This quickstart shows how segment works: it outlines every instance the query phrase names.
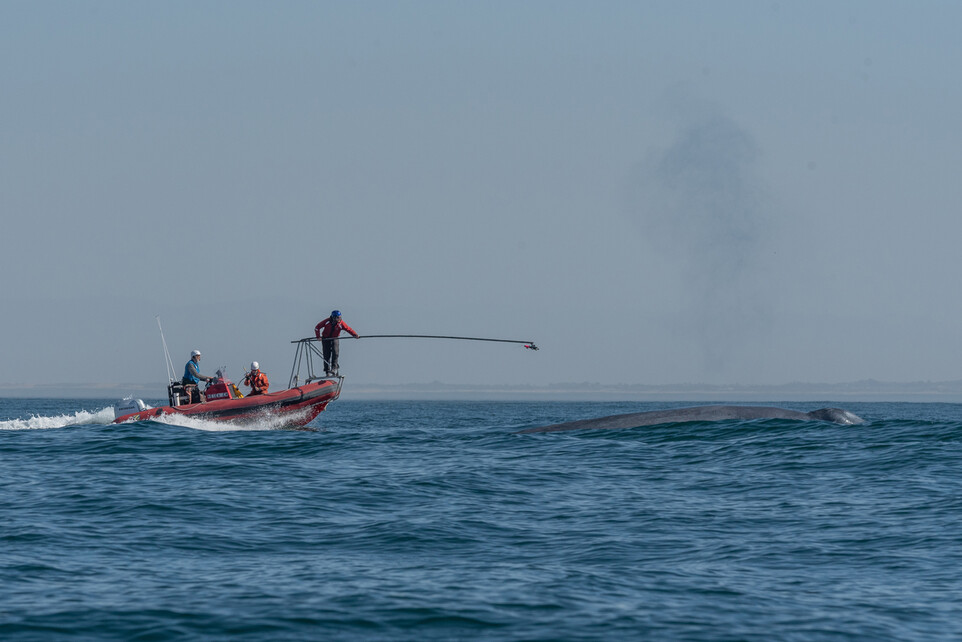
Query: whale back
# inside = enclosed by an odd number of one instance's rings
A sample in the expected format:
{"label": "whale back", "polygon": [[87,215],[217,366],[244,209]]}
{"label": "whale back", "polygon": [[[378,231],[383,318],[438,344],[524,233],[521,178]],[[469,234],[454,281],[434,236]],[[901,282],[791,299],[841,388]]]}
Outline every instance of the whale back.
{"label": "whale back", "polygon": [[843,425],[852,425],[864,423],[862,419],[853,413],[837,408],[827,408],[806,412],[766,406],[737,406],[715,405],[631,413],[569,422],[525,429],[519,433],[534,433],[597,429],[622,429],[673,423],[710,422],[730,420],[787,419],[803,421],[825,421]]}

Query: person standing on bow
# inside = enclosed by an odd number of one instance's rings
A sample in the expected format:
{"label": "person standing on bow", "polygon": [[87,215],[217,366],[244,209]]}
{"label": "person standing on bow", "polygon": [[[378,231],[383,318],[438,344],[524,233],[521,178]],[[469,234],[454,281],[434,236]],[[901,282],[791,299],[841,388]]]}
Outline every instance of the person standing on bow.
{"label": "person standing on bow", "polygon": [[316,338],[322,339],[322,345],[326,376],[337,376],[338,372],[339,335],[342,329],[359,339],[359,334],[342,320],[340,311],[334,310],[329,317],[318,323],[315,327]]}
{"label": "person standing on bow", "polygon": [[268,392],[269,384],[267,376],[259,370],[259,363],[255,361],[250,364],[251,370],[244,377],[243,383],[251,388],[249,396],[264,394]]}
{"label": "person standing on bow", "polygon": [[182,381],[185,391],[189,396],[189,403],[198,403],[205,400],[199,389],[200,381],[210,381],[215,378],[200,374],[198,367],[201,356],[201,352],[195,349],[191,353],[191,357],[185,366],[185,369]]}

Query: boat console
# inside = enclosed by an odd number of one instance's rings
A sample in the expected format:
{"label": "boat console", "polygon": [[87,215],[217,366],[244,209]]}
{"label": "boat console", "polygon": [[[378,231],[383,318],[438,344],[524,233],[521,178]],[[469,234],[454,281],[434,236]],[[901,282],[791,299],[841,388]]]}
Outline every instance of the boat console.
{"label": "boat console", "polygon": [[208,384],[205,390],[206,401],[209,401],[238,398],[233,393],[233,383],[224,378],[218,378]]}

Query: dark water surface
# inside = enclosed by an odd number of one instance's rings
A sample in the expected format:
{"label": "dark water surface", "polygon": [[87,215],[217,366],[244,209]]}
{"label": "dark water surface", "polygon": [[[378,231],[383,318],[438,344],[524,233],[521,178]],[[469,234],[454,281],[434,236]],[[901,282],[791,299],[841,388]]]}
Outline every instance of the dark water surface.
{"label": "dark water surface", "polygon": [[693,404],[611,403],[335,402],[305,431],[267,430],[196,422],[186,427],[152,422],[112,426],[111,401],[0,399],[0,639],[183,640],[962,640],[962,406],[950,404],[773,403],[805,411],[828,405],[841,406],[869,420],[860,426],[778,420],[677,424],[629,430],[517,435],[516,430],[577,419]]}

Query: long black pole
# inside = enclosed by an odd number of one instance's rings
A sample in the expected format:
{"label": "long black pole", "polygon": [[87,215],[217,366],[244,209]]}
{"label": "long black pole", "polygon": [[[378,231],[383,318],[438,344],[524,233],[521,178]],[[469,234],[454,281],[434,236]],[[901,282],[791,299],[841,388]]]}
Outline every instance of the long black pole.
{"label": "long black pole", "polygon": [[[445,339],[462,340],[496,342],[522,344],[529,349],[536,350],[540,349],[531,341],[511,340],[489,338],[469,337],[438,335],[398,334],[391,334],[369,335],[365,334],[358,337],[362,339],[371,338],[414,338]],[[323,339],[309,337],[298,341],[292,341],[292,343],[298,343],[302,341],[322,341]],[[335,337],[338,338],[354,338],[349,335],[345,337]]]}

